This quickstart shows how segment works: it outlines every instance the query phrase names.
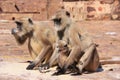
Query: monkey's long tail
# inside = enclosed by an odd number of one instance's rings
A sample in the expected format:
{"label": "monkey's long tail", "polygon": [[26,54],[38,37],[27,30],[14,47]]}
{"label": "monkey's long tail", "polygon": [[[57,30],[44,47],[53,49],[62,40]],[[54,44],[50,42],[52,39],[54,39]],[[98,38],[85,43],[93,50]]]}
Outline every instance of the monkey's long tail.
{"label": "monkey's long tail", "polygon": [[29,61],[23,61],[18,63],[32,63],[34,61],[27,60]]}
{"label": "monkey's long tail", "polygon": [[99,62],[103,65],[108,64],[120,64],[120,60],[103,60]]}

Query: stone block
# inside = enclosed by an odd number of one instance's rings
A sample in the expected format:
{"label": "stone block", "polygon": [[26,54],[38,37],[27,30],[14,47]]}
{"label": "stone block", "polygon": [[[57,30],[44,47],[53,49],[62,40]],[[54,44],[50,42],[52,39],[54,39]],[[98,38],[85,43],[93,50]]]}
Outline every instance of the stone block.
{"label": "stone block", "polygon": [[15,3],[11,1],[0,1],[1,6],[0,4],[1,10],[1,12],[17,12],[17,9],[15,7]]}
{"label": "stone block", "polygon": [[48,2],[53,3],[58,3],[64,1],[62,0],[48,0]]}
{"label": "stone block", "polygon": [[53,16],[57,10],[59,10],[61,8],[61,4],[57,4],[56,6],[56,3],[51,3],[53,4],[49,4],[47,8],[49,8],[47,10],[48,14],[47,15],[48,19],[52,17],[50,16]]}
{"label": "stone block", "polygon": [[35,2],[31,1],[30,3],[30,0],[28,4],[28,1],[23,1],[21,2],[17,2],[16,4],[20,11],[21,12],[40,12],[42,8],[43,9],[46,9],[46,3],[45,2],[33,1]]}
{"label": "stone block", "polygon": [[86,7],[87,5],[87,19],[90,20],[94,19],[92,20],[96,19],[94,20],[98,19],[96,20],[107,19],[105,18],[109,19],[111,18],[107,18],[109,17],[105,15],[107,14],[111,14],[111,5],[109,4],[101,4],[100,1],[93,1],[91,2],[87,2]]}
{"label": "stone block", "polygon": [[86,17],[86,10],[85,3],[80,1],[76,2],[65,2],[63,3],[65,8],[65,9],[69,11],[71,15],[71,18],[76,21],[79,20],[84,20]]}

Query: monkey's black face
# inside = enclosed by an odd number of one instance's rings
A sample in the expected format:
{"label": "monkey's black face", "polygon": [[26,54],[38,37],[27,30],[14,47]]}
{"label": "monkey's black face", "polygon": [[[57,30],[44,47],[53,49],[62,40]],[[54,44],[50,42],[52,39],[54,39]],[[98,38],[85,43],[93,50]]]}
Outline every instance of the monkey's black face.
{"label": "monkey's black face", "polygon": [[21,28],[22,23],[19,22],[15,22],[17,26],[17,27],[12,29],[11,31],[11,35],[12,33],[13,35],[19,33],[21,30],[22,32],[22,26]]}
{"label": "monkey's black face", "polygon": [[56,13],[52,18],[53,21],[55,25],[55,29],[58,31],[60,31],[64,30],[67,26],[69,24],[70,24],[71,19],[70,21],[70,16],[69,12],[68,12],[64,10],[59,10],[61,11],[57,11]]}
{"label": "monkey's black face", "polygon": [[62,26],[62,18],[59,18],[57,17],[53,19],[53,20],[55,27],[55,29],[58,31],[63,29],[60,28],[62,28],[61,24]]}
{"label": "monkey's black face", "polygon": [[63,53],[64,51],[64,53],[68,51],[69,51],[69,49],[68,44],[64,41],[61,40],[57,42],[56,46],[60,54],[62,52]]}
{"label": "monkey's black face", "polygon": [[15,21],[17,22],[15,22],[17,25],[17,29],[20,31],[22,31],[22,22]]}
{"label": "monkey's black face", "polygon": [[61,18],[55,18],[54,20],[53,18],[54,24],[59,25],[61,25]]}
{"label": "monkey's black face", "polygon": [[58,47],[59,51],[63,50],[67,48],[67,44],[65,45],[59,44],[58,46],[57,44],[57,49]]}
{"label": "monkey's black face", "polygon": [[12,29],[11,32],[11,33],[15,38],[17,42],[17,43],[21,45],[22,43],[23,45],[27,38],[28,37],[26,32],[22,29],[22,23],[17,21],[15,22],[17,26],[17,27]]}
{"label": "monkey's black face", "polygon": [[12,29],[11,32],[12,34],[15,38],[18,43],[19,44],[23,44],[25,42],[27,38],[31,37],[33,32],[33,21],[29,18],[18,18],[20,19],[16,19],[15,22],[17,26],[17,27]]}

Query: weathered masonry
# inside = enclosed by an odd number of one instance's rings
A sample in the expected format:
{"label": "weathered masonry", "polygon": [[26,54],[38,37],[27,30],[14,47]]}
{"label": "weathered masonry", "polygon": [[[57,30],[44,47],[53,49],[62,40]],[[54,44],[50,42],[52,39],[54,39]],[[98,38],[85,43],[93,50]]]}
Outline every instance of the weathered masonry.
{"label": "weathered masonry", "polygon": [[57,10],[63,6],[67,10],[71,13],[71,17],[75,20],[77,21],[84,20],[106,20],[115,19],[119,20],[120,18],[120,0],[0,0],[0,19],[6,19],[10,20],[14,17],[30,17],[36,20],[46,20],[50,18],[56,11]]}

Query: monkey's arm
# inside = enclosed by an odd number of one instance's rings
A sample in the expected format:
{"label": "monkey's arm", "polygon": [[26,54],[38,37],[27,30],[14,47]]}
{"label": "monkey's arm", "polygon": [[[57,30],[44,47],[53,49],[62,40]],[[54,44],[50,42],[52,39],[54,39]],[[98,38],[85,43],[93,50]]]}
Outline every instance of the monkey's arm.
{"label": "monkey's arm", "polygon": [[[69,36],[70,42],[71,47],[72,45],[72,49],[70,53],[70,54],[66,60],[64,66],[64,70],[66,70],[69,66],[73,64],[76,59],[78,59],[81,54],[81,43],[80,38],[77,32],[72,30],[70,34],[70,38]],[[74,34],[73,35],[73,33],[74,33]]]}
{"label": "monkey's arm", "polygon": [[59,55],[58,53],[58,49],[56,47],[49,61],[49,67],[53,66],[54,63],[57,59]]}
{"label": "monkey's arm", "polygon": [[76,59],[80,54],[81,50],[79,46],[74,46],[72,49],[72,50],[70,54],[66,60],[64,66],[65,71],[69,66],[73,64]]}

